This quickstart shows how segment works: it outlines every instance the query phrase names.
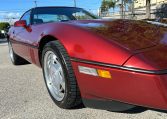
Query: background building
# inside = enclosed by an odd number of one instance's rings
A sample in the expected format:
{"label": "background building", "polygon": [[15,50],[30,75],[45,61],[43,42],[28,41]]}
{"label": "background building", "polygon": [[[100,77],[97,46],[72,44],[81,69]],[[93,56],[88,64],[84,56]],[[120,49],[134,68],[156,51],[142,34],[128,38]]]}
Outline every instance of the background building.
{"label": "background building", "polygon": [[[156,19],[157,17],[156,13],[157,14],[161,14],[163,13],[159,13],[157,12],[162,12],[164,13],[162,14],[167,14],[167,0],[150,0],[151,4],[151,17],[152,19]],[[134,3],[134,13],[136,14],[136,18],[139,19],[143,19],[145,18],[146,8],[146,0],[136,0]],[[164,16],[165,18],[165,15]]]}
{"label": "background building", "polygon": [[[143,19],[147,19],[146,14],[146,0],[116,0],[116,3],[115,10],[114,12],[111,8],[108,13],[108,11],[107,10],[107,14],[100,13],[104,16],[101,17],[107,17],[115,19],[121,18],[126,19],[134,19],[138,20]],[[151,8],[150,6],[151,12],[150,10],[151,19],[167,18],[167,0],[150,0],[150,4]]]}

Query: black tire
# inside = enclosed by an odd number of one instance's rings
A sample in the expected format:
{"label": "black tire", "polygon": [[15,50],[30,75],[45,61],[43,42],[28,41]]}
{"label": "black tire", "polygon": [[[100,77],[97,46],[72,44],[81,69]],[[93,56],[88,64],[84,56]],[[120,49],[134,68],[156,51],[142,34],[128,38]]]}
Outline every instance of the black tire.
{"label": "black tire", "polygon": [[[82,103],[79,89],[77,83],[72,66],[71,64],[69,54],[68,56],[67,52],[62,44],[58,41],[52,41],[48,43],[44,46],[42,53],[42,65],[43,73],[45,81],[46,86],[49,93],[52,99],[55,103],[55,104],[61,108],[67,109],[74,108]],[[52,95],[46,83],[46,78],[44,70],[44,57],[46,52],[49,52],[47,51],[52,51],[53,53],[57,55],[61,65],[64,73],[65,75],[65,88],[66,86],[64,97],[62,100],[63,101],[57,101]]]}
{"label": "black tire", "polygon": [[29,62],[19,56],[13,51],[12,45],[9,40],[8,44],[9,50],[9,54],[11,61],[13,64],[14,65],[20,65],[29,64]]}

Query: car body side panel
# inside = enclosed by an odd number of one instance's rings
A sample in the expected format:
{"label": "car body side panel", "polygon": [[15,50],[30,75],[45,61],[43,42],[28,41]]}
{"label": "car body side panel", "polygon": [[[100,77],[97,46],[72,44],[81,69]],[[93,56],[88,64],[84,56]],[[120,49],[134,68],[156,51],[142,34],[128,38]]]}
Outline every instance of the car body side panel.
{"label": "car body side panel", "polygon": [[[72,63],[78,83],[78,84],[80,88],[82,97],[86,99],[109,100],[113,100],[136,105],[148,107],[153,108],[162,109],[166,110],[167,108],[167,93],[166,95],[167,89],[167,75],[155,75],[139,73],[111,68],[109,68],[98,66],[87,64],[75,62],[72,62]],[[112,78],[113,79],[102,78],[85,74],[79,73],[78,68],[78,66],[84,66],[99,69],[107,70],[111,72]]]}
{"label": "car body side panel", "polygon": [[[121,20],[108,21],[98,20],[85,20],[81,21],[73,21],[67,22],[61,23],[63,22],[58,22],[35,25],[31,25],[27,30],[23,28],[22,32],[17,34],[15,39],[19,42],[22,42],[31,46],[39,48],[39,43],[42,38],[48,35],[54,37],[60,41],[64,46],[71,57],[89,60],[101,62],[110,64],[119,65],[124,65],[128,67],[138,68],[150,70],[162,70],[167,69],[167,62],[166,57],[157,57],[153,52],[151,56],[150,53],[145,53],[148,49],[156,51],[157,54],[163,54],[159,52],[164,50],[166,46],[166,33],[167,29],[165,28],[149,24],[149,23],[135,21]],[[18,53],[25,58],[30,61],[39,57],[34,55],[34,51],[27,47],[21,46],[17,44],[14,48]],[[139,66],[134,66],[133,63],[126,62],[130,59],[138,53],[142,55],[136,55],[137,59],[132,61],[136,63],[137,60],[141,60],[142,64]],[[139,33],[141,29],[143,35],[144,34],[141,38],[135,35],[138,31]],[[123,28],[123,31],[118,27],[120,24]],[[142,46],[139,46],[140,42],[142,42]],[[161,45],[163,47],[157,47],[157,45]],[[39,65],[39,60],[35,62]],[[118,35],[122,33],[121,37]],[[148,31],[145,29],[151,29]],[[122,34],[124,31],[126,34]],[[162,59],[164,62],[160,62]],[[152,61],[149,63],[146,61]],[[16,28],[15,32],[16,30],[20,28]],[[126,32],[127,26],[128,28]],[[130,28],[133,27],[134,29]],[[35,58],[32,57],[35,56]],[[148,63],[142,63],[146,62]]]}
{"label": "car body side panel", "polygon": [[25,52],[21,51],[25,54],[20,55],[23,56],[24,56],[26,60],[28,60],[30,62],[38,65],[39,59],[37,61],[38,55],[38,48],[36,43],[38,40],[38,36],[40,36],[40,32],[35,31],[33,27],[34,26],[30,26],[30,27],[26,29],[24,27],[24,31],[21,33],[17,35],[19,36],[16,36],[22,40],[18,41],[21,43],[22,49],[26,48],[27,46],[27,50]]}
{"label": "car body side panel", "polygon": [[[143,106],[156,108],[161,109],[167,109],[167,75],[154,75],[134,72],[117,69],[109,68],[100,66],[81,63],[73,62],[72,60],[72,65],[80,88],[82,97],[87,98],[115,100],[134,104]],[[42,38],[49,35],[55,37],[55,41],[57,39],[63,44],[71,58],[76,58],[94,61],[122,66],[125,62],[129,60],[134,54],[128,50],[127,50],[111,40],[106,40],[105,38],[98,35],[90,31],[80,27],[67,23],[46,23],[48,24],[32,25],[28,29],[24,29],[15,36],[10,35],[13,42],[13,48],[18,54],[26,59],[32,63],[36,64],[36,65],[40,66],[40,60],[38,55],[39,49],[39,44]],[[108,79],[82,74],[78,72],[78,66],[85,66],[94,68],[99,69],[104,69],[110,71],[113,79]],[[148,66],[142,63],[143,67],[147,67],[153,70],[157,70],[153,64]],[[143,57],[146,58],[146,57],[143,53]],[[131,67],[132,64],[127,66]],[[138,61],[137,59],[133,61]]]}
{"label": "car body side panel", "polygon": [[[163,63],[159,62],[161,63],[156,62],[162,60],[162,58],[156,56],[154,52],[152,56],[151,55],[150,62],[152,59],[153,63],[143,63],[143,61],[146,62],[149,60],[150,55],[142,52],[147,52],[148,49],[152,50],[159,52],[164,49],[166,41],[166,29],[153,26],[143,22],[132,23],[138,26],[140,23],[149,26],[154,28],[153,32],[157,33],[155,30],[156,28],[161,30],[161,34],[154,38],[150,38],[155,40],[149,40],[149,46],[146,42],[146,46],[142,45],[142,49],[135,52],[131,49],[134,49],[136,44],[135,43],[140,44],[139,40],[136,36],[134,40],[124,38],[125,37],[121,36],[119,41],[119,36],[120,30],[113,30],[109,27],[111,32],[101,35],[99,35],[106,32],[106,25],[114,27],[113,24],[122,23],[125,28],[126,24],[130,27],[132,25],[131,21],[125,21],[121,22],[113,21],[88,21],[81,21],[67,22],[63,23],[61,22],[49,23],[37,25],[32,25],[29,29],[24,31],[20,36],[21,41],[34,47],[39,47],[39,43],[42,38],[48,35],[54,37],[60,41],[64,46],[71,57],[89,60],[101,62],[111,64],[117,65],[121,65],[128,64],[124,66],[145,69],[150,70],[160,70],[167,69],[167,63],[165,59]],[[141,60],[143,64],[141,66],[134,67],[132,63],[126,62],[137,53],[142,53],[145,55],[141,55],[134,61]],[[23,53],[23,56],[30,60],[39,58],[35,54],[33,59],[33,51],[30,52],[30,48]],[[144,31],[145,35],[141,37],[146,39],[148,38],[144,36],[151,35],[148,33],[154,34],[150,31],[147,33],[146,30],[147,26],[144,30],[143,26]],[[97,24],[103,24],[106,23],[104,28]],[[116,40],[112,40],[112,35],[114,39],[116,33],[117,35]],[[124,41],[126,41],[126,47],[123,46]],[[157,47],[158,43],[163,47]],[[35,62],[39,65],[39,60]],[[96,33],[92,31],[97,30]],[[142,43],[145,44],[144,40]],[[99,29],[102,30],[103,31],[99,31]],[[131,41],[135,42],[133,44]],[[139,30],[140,26],[139,28],[136,30]],[[135,33],[138,31],[134,31]],[[139,45],[138,48],[140,49]],[[129,31],[128,32],[129,35]]]}
{"label": "car body side panel", "polygon": [[[128,60],[124,65],[125,66],[129,67],[133,67],[148,70],[146,69],[154,70],[155,67],[158,70],[163,70],[167,69],[167,54],[166,56],[167,47],[165,43],[161,44],[160,44],[152,48],[150,48],[146,50],[144,51],[146,52],[142,52],[135,55]],[[166,40],[167,37],[165,37],[166,41],[167,39]],[[150,67],[151,66],[153,67]]]}
{"label": "car body side panel", "polygon": [[[39,61],[40,59],[38,57],[38,43],[41,38],[42,38],[41,33],[42,35],[42,31],[37,29],[39,28],[37,26],[37,28],[33,26],[29,26],[29,28],[16,27],[12,28],[10,32],[9,33],[10,38],[9,38],[11,41],[13,46],[14,52],[18,54],[20,56],[32,63],[37,64],[35,65],[40,66],[40,62]],[[12,33],[15,32],[14,34]]]}
{"label": "car body side panel", "polygon": [[[107,41],[100,37],[86,30],[69,24],[63,23],[47,23],[49,24],[33,25],[30,27],[31,31],[29,33],[28,31],[23,34],[20,35],[20,37],[24,37],[22,41],[24,43],[34,47],[39,47],[39,43],[42,38],[48,35],[51,36],[55,37],[55,39],[57,39],[63,44],[67,51],[70,56],[71,57],[75,57],[83,59],[85,59],[107,63],[112,63],[118,65],[122,65],[131,55],[131,53],[124,49],[119,46],[111,41]],[[36,55],[33,55],[36,57],[33,59],[37,59]],[[31,59],[32,61],[32,57],[31,56]],[[38,61],[37,64],[39,64]],[[29,51],[30,53],[30,48]],[[31,54],[29,55],[32,56]]]}
{"label": "car body side panel", "polygon": [[14,52],[25,59],[29,61],[31,61],[31,60],[29,56],[29,47],[25,45],[23,45],[24,41],[24,37],[20,37],[20,35],[25,35],[25,29],[21,27],[12,27],[9,32],[9,40],[11,41]]}

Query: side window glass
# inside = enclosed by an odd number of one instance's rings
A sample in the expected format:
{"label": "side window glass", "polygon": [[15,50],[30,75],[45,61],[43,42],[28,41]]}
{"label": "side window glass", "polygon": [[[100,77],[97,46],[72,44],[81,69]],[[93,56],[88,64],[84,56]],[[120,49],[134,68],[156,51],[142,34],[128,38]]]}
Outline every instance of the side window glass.
{"label": "side window glass", "polygon": [[29,24],[30,26],[30,17],[31,11],[28,11],[28,12],[24,14],[22,18],[19,20],[26,20],[28,26]]}

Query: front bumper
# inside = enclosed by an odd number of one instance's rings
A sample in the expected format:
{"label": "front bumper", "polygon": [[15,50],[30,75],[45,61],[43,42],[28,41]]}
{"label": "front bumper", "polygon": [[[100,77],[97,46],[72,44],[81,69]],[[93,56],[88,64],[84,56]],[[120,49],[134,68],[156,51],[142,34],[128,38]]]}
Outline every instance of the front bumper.
{"label": "front bumper", "polygon": [[[79,87],[81,92],[82,98],[86,99],[105,100],[113,100],[121,102],[140,106],[158,109],[165,110],[167,110],[167,74],[163,73],[163,74],[139,72],[126,70],[124,69],[113,68],[105,66],[101,66],[97,64],[93,64],[75,61],[72,61],[72,63],[77,80]],[[112,79],[103,78],[80,73],[78,70],[78,66],[82,66],[89,67],[97,69],[109,70],[112,76]]]}

